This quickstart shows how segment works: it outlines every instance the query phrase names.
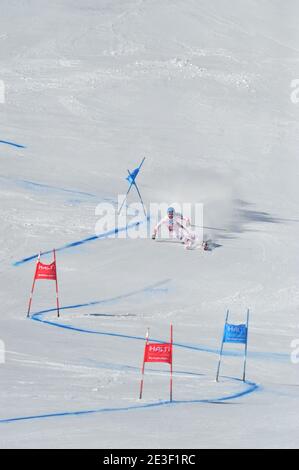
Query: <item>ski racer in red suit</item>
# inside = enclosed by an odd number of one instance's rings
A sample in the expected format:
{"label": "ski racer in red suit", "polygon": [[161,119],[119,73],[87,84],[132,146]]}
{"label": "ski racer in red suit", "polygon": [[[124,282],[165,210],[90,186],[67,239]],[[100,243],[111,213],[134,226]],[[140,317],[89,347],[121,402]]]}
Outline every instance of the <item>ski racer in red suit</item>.
{"label": "ski racer in red suit", "polygon": [[173,207],[169,207],[167,211],[167,215],[155,226],[154,231],[152,237],[153,240],[156,239],[157,233],[160,227],[166,225],[168,229],[169,233],[171,239],[175,238],[179,240],[184,244],[187,249],[190,249],[194,244],[196,240],[195,233],[191,231],[188,227],[190,227],[190,219],[183,217],[183,215],[175,211]]}

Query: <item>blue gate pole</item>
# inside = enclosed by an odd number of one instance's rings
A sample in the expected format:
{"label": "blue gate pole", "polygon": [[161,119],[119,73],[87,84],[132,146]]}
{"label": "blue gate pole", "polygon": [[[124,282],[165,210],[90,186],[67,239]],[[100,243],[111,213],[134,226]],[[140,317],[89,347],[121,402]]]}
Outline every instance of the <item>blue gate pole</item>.
{"label": "blue gate pole", "polygon": [[134,183],[131,183],[123,201],[119,210],[118,211],[118,215],[120,214],[125,203],[127,199],[128,195],[129,194]]}
{"label": "blue gate pole", "polygon": [[244,360],[243,377],[243,382],[245,382],[246,371],[247,353],[248,334],[249,314],[249,308],[247,311],[246,332],[246,339],[244,355]]}
{"label": "blue gate pole", "polygon": [[145,217],[147,216],[146,209],[145,211],[145,206],[140,192],[138,187],[136,183],[134,183],[134,185],[140,199],[143,209]]}
{"label": "blue gate pole", "polygon": [[218,363],[218,366],[216,376],[216,382],[218,382],[219,376],[220,368],[222,357],[224,342],[225,333],[226,329],[226,325],[228,320],[229,312],[229,310],[227,310],[227,312],[225,322],[224,329],[221,346]]}
{"label": "blue gate pole", "polygon": [[[135,180],[140,170],[143,165],[146,158],[144,156],[138,168],[138,171],[135,177],[131,182],[128,190],[123,201],[119,210],[118,211],[118,215],[120,214],[123,207],[131,190],[133,185],[136,187],[136,185]],[[131,174],[129,170],[128,170],[127,170],[130,176]],[[144,212],[145,214],[144,204],[143,206]],[[137,190],[137,191],[139,195],[139,190]],[[141,194],[140,197],[141,201],[142,199],[141,196]],[[143,202],[143,200],[142,202],[143,205]]]}

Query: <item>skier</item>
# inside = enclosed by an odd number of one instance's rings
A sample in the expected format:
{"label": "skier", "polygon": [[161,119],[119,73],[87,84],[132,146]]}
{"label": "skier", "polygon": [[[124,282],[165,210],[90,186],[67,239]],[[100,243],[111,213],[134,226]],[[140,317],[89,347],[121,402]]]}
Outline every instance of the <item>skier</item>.
{"label": "skier", "polygon": [[169,207],[167,211],[167,216],[162,219],[155,227],[153,232],[152,239],[155,240],[157,233],[159,229],[162,225],[166,225],[168,229],[171,239],[174,236],[184,244],[186,249],[191,249],[194,244],[196,240],[195,234],[190,230],[186,227],[190,227],[190,219],[185,217],[180,213],[176,212],[173,207]]}

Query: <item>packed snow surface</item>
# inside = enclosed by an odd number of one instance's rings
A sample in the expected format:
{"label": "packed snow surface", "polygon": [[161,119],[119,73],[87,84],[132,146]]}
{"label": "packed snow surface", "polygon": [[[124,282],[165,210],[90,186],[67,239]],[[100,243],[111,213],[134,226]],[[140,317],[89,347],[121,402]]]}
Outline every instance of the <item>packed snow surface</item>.
{"label": "packed snow surface", "polygon": [[[292,340],[299,338],[298,235],[298,187],[299,105],[292,101],[292,81],[298,77],[299,7],[298,1],[252,0],[0,0],[0,78],[5,99],[0,105],[1,291],[0,339],[5,345],[5,363],[0,365],[0,447],[65,447],[130,448],[298,447],[299,378],[297,365],[291,362]],[[148,157],[138,179],[146,205],[152,202],[204,203],[204,236],[216,243],[213,251],[186,251],[179,244],[157,243],[148,238],[110,238],[104,232],[95,238],[96,208],[99,203],[117,204],[117,194],[125,194],[127,169],[133,170],[144,156]],[[146,328],[153,340],[168,341],[171,322],[174,329],[174,401],[169,404],[169,368],[166,364],[146,365],[143,400],[139,400],[139,386]],[[226,345],[219,383],[214,382],[226,310],[230,309],[232,323],[243,323],[249,307],[250,317],[246,384],[242,382],[243,346]],[[25,319],[37,252],[49,252],[56,247],[61,309],[61,317],[56,319],[54,283],[37,281],[30,319]],[[43,256],[43,262],[51,262],[50,254]],[[128,202],[137,201],[133,191]]]}

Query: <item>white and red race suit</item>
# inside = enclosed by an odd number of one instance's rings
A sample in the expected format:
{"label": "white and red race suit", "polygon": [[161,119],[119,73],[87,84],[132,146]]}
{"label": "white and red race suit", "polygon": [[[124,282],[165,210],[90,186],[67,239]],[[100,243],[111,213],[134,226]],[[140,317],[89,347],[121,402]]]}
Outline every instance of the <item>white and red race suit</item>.
{"label": "white and red race suit", "polygon": [[173,217],[169,217],[168,215],[162,219],[161,219],[159,223],[155,226],[153,234],[153,238],[155,238],[159,229],[164,225],[168,226],[167,227],[169,232],[170,238],[174,238],[174,235],[178,239],[182,241],[183,243],[187,244],[195,240],[195,235],[192,231],[187,228],[187,226],[190,226],[190,219],[183,217],[183,215],[179,213],[174,213]]}

